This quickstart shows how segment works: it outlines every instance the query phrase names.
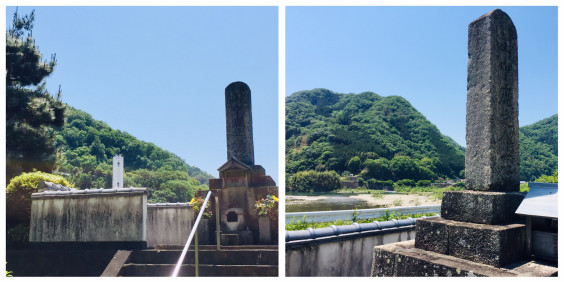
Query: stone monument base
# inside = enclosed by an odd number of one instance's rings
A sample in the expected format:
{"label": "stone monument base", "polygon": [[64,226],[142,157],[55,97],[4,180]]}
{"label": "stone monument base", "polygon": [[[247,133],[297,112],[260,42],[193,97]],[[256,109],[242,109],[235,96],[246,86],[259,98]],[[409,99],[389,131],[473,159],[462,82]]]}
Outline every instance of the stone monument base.
{"label": "stone monument base", "polygon": [[224,245],[249,245],[253,244],[253,235],[251,231],[229,231],[231,232],[227,232],[220,235],[221,239],[221,244]]}
{"label": "stone monument base", "polygon": [[490,192],[466,190],[464,191],[450,191],[444,192],[441,207],[441,218],[459,221],[470,222],[484,224],[498,224],[508,222],[514,222],[520,219],[514,214],[525,196],[525,193],[515,192]]}
{"label": "stone monument base", "polygon": [[498,267],[506,265],[523,258],[525,255],[525,233],[526,225],[520,224],[492,225],[453,221],[444,219],[439,217],[420,219],[416,221],[416,236],[415,247],[422,249],[452,256]]}
{"label": "stone monument base", "polygon": [[374,256],[371,276],[376,277],[423,277],[427,276],[432,277],[446,277],[451,276],[474,277],[542,277],[557,276],[557,266],[529,260],[523,260],[513,264],[500,268],[495,267],[462,259],[447,255],[415,248],[415,240],[401,242],[374,247]]}

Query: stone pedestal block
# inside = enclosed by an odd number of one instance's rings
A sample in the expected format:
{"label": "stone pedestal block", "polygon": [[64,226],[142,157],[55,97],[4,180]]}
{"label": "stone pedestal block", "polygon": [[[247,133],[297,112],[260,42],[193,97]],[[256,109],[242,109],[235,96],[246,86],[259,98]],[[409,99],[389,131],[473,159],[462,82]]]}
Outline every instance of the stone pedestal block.
{"label": "stone pedestal block", "polygon": [[416,227],[416,234],[415,247],[426,250],[440,253],[484,264],[500,267],[516,261],[523,258],[525,254],[525,224],[494,225],[478,224],[448,220],[440,218],[427,218],[417,220]]}
{"label": "stone pedestal block", "polygon": [[270,219],[267,217],[259,217],[259,242],[262,243],[271,243],[271,232]]}
{"label": "stone pedestal block", "polygon": [[198,243],[202,245],[207,245],[211,244],[212,236],[212,231],[210,227],[211,223],[211,220],[209,219],[202,218],[200,221],[197,232],[198,234]]}
{"label": "stone pedestal block", "polygon": [[517,192],[489,192],[471,191],[467,190],[465,191],[454,191],[444,192],[441,207],[441,217],[445,219],[484,224],[498,224],[518,221],[520,218],[514,214],[524,198],[526,194]]}

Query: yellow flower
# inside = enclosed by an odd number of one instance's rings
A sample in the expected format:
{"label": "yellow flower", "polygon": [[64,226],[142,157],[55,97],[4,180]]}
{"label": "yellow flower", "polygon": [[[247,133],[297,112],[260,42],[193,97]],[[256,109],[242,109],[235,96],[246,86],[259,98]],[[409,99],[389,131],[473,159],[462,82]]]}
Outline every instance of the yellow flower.
{"label": "yellow flower", "polygon": [[277,197],[273,195],[272,197],[274,201],[278,202],[278,198]]}
{"label": "yellow flower", "polygon": [[195,198],[191,198],[193,199],[189,202],[190,205],[194,203],[195,202]]}

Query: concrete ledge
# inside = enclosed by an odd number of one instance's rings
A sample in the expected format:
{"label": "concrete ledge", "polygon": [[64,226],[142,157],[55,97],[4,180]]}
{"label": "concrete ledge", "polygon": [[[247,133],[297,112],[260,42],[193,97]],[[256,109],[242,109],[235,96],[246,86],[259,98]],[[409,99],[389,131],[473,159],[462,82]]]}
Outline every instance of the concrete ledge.
{"label": "concrete ledge", "polygon": [[177,207],[182,208],[189,207],[193,207],[193,205],[188,203],[148,203],[147,206],[147,208],[172,208]]}
{"label": "concrete ledge", "polygon": [[92,197],[98,195],[105,197],[112,196],[136,195],[137,194],[148,194],[148,193],[146,188],[117,188],[105,189],[101,188],[99,189],[95,189],[73,190],[69,191],[59,190],[54,191],[48,190],[41,192],[36,193],[32,193],[31,198],[34,199],[50,198],[87,197]]}
{"label": "concrete ledge", "polygon": [[515,213],[520,204],[525,197],[525,193],[513,192],[486,192],[466,190],[464,191],[452,191],[444,192],[441,207],[441,217],[446,219],[484,224],[497,224],[516,221],[520,219]]}
{"label": "concrete ledge", "polygon": [[429,251],[431,251],[498,267],[512,263],[524,257],[525,253],[525,225],[521,224],[495,225],[477,224],[473,223],[453,221],[444,219],[438,217],[418,220],[416,224],[416,234],[415,247]]}
{"label": "concrete ledge", "polygon": [[499,268],[462,259],[446,255],[414,248],[414,240],[409,241],[379,246],[374,247],[374,256],[371,276],[384,277],[396,276],[397,277],[446,277],[450,276],[471,277],[517,277],[524,276],[545,277],[557,275],[557,267],[531,261],[523,261],[513,265],[509,268]]}

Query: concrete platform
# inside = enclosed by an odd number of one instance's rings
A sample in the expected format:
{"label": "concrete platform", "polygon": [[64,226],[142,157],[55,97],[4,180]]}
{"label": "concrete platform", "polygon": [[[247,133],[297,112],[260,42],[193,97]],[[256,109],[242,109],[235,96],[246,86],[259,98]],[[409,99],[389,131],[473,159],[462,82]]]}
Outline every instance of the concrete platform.
{"label": "concrete platform", "polygon": [[495,267],[425,250],[415,248],[414,244],[414,240],[374,247],[374,256],[371,276],[376,277],[448,277],[452,276],[467,277],[542,277],[557,276],[557,266],[535,261],[525,260],[516,263],[502,268]]}

